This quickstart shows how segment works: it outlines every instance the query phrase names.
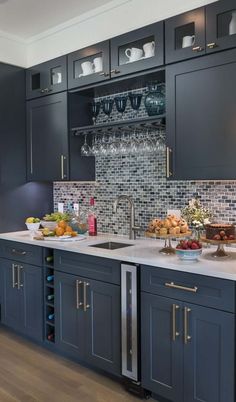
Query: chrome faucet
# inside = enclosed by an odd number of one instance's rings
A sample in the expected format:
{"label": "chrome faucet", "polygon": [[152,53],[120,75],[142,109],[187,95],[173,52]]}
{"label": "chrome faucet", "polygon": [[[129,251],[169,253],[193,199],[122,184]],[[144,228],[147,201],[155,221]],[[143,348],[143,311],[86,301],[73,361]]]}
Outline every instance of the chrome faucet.
{"label": "chrome faucet", "polygon": [[141,228],[137,226],[135,226],[135,210],[133,198],[130,196],[125,195],[121,195],[117,197],[114,202],[114,211],[116,214],[118,205],[121,200],[126,200],[129,202],[130,208],[130,221],[129,238],[133,240],[137,239],[136,238],[136,232],[140,230]]}

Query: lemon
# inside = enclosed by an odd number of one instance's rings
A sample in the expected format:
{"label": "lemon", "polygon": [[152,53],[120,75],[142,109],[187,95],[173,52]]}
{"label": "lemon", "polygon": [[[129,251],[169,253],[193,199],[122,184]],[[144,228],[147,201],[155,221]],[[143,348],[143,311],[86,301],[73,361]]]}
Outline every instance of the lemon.
{"label": "lemon", "polygon": [[26,219],[26,223],[34,223],[34,217],[30,217]]}

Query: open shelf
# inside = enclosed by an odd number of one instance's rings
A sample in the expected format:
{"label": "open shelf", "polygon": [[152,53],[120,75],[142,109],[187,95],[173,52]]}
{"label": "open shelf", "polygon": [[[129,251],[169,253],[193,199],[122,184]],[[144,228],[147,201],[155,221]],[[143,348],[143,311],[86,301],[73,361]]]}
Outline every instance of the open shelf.
{"label": "open shelf", "polygon": [[153,117],[149,117],[138,119],[123,120],[109,123],[93,125],[89,125],[81,127],[77,127],[71,128],[72,133],[73,131],[74,136],[78,136],[88,134],[103,134],[105,130],[107,132],[111,132],[115,130],[129,131],[135,128],[139,130],[146,129],[148,128],[153,129],[163,127],[165,127],[165,115],[160,115]]}

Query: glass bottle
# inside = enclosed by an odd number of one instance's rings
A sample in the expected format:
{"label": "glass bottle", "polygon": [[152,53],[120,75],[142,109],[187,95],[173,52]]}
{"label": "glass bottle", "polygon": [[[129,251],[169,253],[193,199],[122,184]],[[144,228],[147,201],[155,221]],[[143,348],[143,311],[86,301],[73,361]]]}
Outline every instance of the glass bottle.
{"label": "glass bottle", "polygon": [[90,200],[90,207],[88,215],[88,219],[89,235],[92,236],[96,236],[97,234],[97,219],[95,211],[95,201],[93,197]]}

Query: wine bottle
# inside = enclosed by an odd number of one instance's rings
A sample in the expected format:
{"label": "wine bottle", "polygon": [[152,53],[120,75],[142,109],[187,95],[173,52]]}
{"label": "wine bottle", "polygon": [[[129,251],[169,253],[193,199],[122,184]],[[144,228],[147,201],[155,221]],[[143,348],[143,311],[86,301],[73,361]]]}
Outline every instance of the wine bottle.
{"label": "wine bottle", "polygon": [[54,294],[51,294],[47,296],[47,300],[50,301],[54,300]]}
{"label": "wine bottle", "polygon": [[89,235],[92,236],[96,236],[97,234],[97,219],[94,206],[95,205],[95,201],[94,198],[91,198],[90,201],[90,207],[88,217]]}
{"label": "wine bottle", "polygon": [[54,333],[51,333],[47,335],[47,339],[50,341],[53,341],[54,339]]}
{"label": "wine bottle", "polygon": [[48,315],[48,320],[50,320],[50,321],[54,319],[54,313]]}
{"label": "wine bottle", "polygon": [[47,279],[48,282],[52,282],[54,279],[54,275],[48,275],[46,279]]}
{"label": "wine bottle", "polygon": [[46,262],[50,263],[53,262],[53,255],[48,256],[46,258]]}

